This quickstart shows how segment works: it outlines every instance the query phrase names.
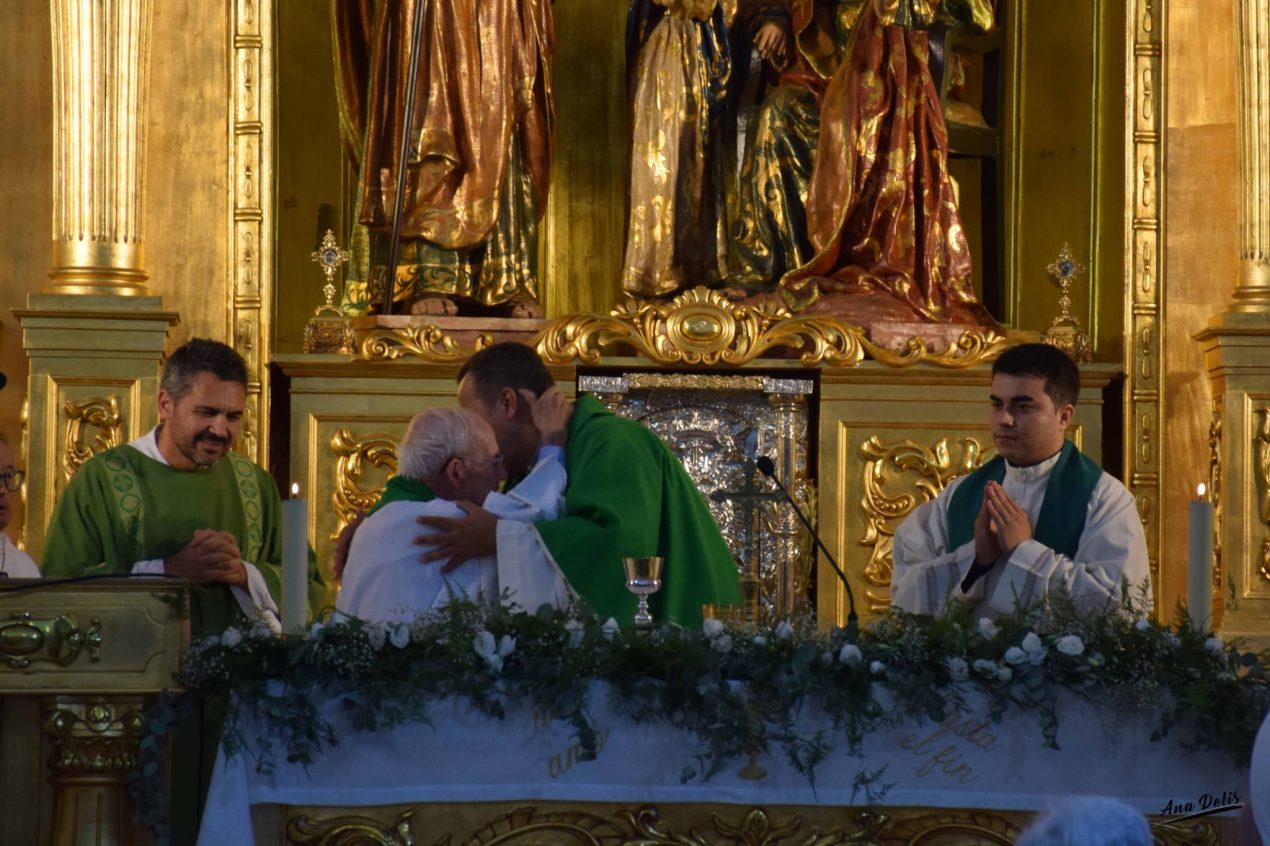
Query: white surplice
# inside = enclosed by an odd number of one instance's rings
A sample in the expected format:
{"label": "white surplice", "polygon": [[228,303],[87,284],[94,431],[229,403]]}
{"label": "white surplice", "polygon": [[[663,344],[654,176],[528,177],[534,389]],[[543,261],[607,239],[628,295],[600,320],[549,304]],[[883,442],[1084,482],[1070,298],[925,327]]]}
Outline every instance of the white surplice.
{"label": "white surplice", "polygon": [[490,600],[505,596],[507,601],[533,612],[542,604],[565,605],[573,595],[558,567],[543,553],[541,544],[528,542],[537,536],[532,526],[533,521],[555,519],[561,510],[567,477],[558,449],[542,457],[528,476],[506,494],[492,492],[481,506],[498,517],[497,555],[468,560],[447,576],[440,573],[442,562],[423,564],[419,558],[433,547],[415,544],[415,539],[431,531],[416,521],[421,516],[461,518],[465,513],[453,502],[439,498],[426,502],[400,501],[389,503],[368,517],[353,536],[336,611],[365,620],[406,621],[455,597]]}
{"label": "white surplice", "polygon": [[41,574],[33,559],[25,552],[14,545],[5,533],[0,532],[0,577],[17,578],[40,578]]}
{"label": "white surplice", "polygon": [[[935,499],[920,506],[897,528],[893,545],[892,605],[913,613],[938,614],[950,598],[973,602],[977,615],[986,616],[1012,612],[1016,604],[1041,600],[1050,590],[1063,589],[1093,607],[1113,607],[1120,602],[1122,580],[1127,578],[1134,600],[1145,599],[1149,611],[1151,595],[1139,588],[1149,584],[1149,566],[1145,536],[1134,498],[1118,480],[1104,472],[1095,485],[1088,505],[1084,527],[1074,557],[1063,556],[1034,539],[1026,541],[975,582],[967,593],[960,588],[975,559],[973,538],[956,549],[949,549],[948,508],[955,490],[965,477],[950,483]],[[1014,467],[1007,462],[1002,486],[1035,526],[1050,478],[1059,455],[1030,467]]]}

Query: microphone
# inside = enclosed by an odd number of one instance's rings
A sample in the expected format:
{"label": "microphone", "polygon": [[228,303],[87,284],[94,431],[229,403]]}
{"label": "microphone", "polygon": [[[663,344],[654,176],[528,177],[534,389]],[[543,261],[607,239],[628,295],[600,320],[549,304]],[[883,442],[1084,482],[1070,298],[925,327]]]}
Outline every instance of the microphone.
{"label": "microphone", "polygon": [[785,486],[775,475],[775,464],[769,456],[759,456],[756,460],[755,465],[757,470],[772,481],[781,492],[811,536],[816,545],[825,555],[831,567],[847,591],[849,610],[847,620],[847,629],[850,642],[854,642],[858,627],[858,621],[852,589],[846,577],[810,522]]}

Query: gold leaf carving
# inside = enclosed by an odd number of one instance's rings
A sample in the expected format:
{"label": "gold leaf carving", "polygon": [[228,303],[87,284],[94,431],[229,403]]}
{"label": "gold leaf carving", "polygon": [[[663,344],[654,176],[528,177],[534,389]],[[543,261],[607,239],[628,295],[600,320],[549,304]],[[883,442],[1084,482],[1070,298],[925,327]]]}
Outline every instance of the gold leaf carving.
{"label": "gold leaf carving", "polygon": [[[624,828],[613,821],[584,811],[557,811],[543,812],[534,807],[523,807],[501,816],[463,840],[463,846],[540,846],[546,842],[554,846],[619,846],[630,841]],[[444,846],[440,841],[435,846]]]}
{"label": "gold leaf carving", "polygon": [[916,842],[928,846],[1010,846],[1021,832],[1020,827],[1005,817],[986,811],[943,811],[906,818],[889,827],[876,841],[879,846],[907,846]]}
{"label": "gold leaf carving", "polygon": [[1158,846],[1219,846],[1222,842],[1219,830],[1208,821],[1204,820],[1185,823],[1155,820],[1150,823],[1154,842]]}
{"label": "gold leaf carving", "polygon": [[377,501],[383,490],[382,486],[368,488],[362,487],[361,482],[366,465],[384,468],[391,474],[397,471],[397,458],[398,438],[388,433],[376,432],[360,436],[345,427],[335,432],[331,440],[331,451],[337,456],[335,489],[333,493],[333,500],[337,515],[337,527],[330,539],[336,539],[340,531],[354,518],[358,511],[368,509]]}
{"label": "gold leaf carving", "polygon": [[433,323],[417,327],[398,329],[379,329],[368,332],[362,339],[358,351],[358,359],[370,361],[392,360],[405,356],[414,356],[425,360],[446,363],[462,362],[472,354],[491,345],[495,340],[492,334],[482,333],[477,336],[471,347],[465,346],[446,335],[442,329]]}
{"label": "gold leaf carving", "polygon": [[685,835],[677,835],[669,825],[659,826],[660,814],[655,807],[646,806],[633,813],[624,811],[617,814],[631,827],[633,836],[625,839],[625,846],[722,846],[729,843],[738,846],[843,846],[874,843],[876,834],[888,824],[889,816],[858,810],[853,815],[854,828],[841,828],[826,830],[812,824],[804,832],[802,817],[794,816],[785,824],[775,824],[766,809],[752,807],[737,824],[726,823],[718,814],[712,815],[713,835],[693,829]]}
{"label": "gold leaf carving", "polygon": [[1222,499],[1223,470],[1222,463],[1222,397],[1214,397],[1210,424],[1209,438],[1210,456],[1209,479],[1209,496],[1213,506],[1214,517],[1213,522],[1213,553],[1214,557],[1213,574],[1213,585],[1217,596],[1222,596],[1222,557],[1223,525],[1224,519]]}
{"label": "gold leaf carving", "polygon": [[669,302],[633,301],[622,304],[606,316],[583,314],[563,316],[546,325],[535,338],[537,349],[549,364],[596,363],[604,353],[627,349],[660,364],[743,365],[771,352],[798,357],[804,366],[856,366],[867,356],[890,366],[902,367],[922,363],[945,367],[969,367],[996,356],[1009,344],[1005,338],[990,330],[965,332],[950,348],[933,354],[921,338],[912,338],[898,351],[872,344],[864,329],[827,315],[794,316],[784,307],[735,303],[716,291],[701,287],[684,292]]}
{"label": "gold leaf carving", "polygon": [[[960,458],[955,463],[950,452],[947,438],[941,438],[930,446],[911,440],[887,443],[874,435],[861,445],[858,455],[864,460],[862,508],[866,519],[865,533],[858,543],[872,549],[865,570],[866,580],[873,589],[866,591],[872,611],[885,611],[890,605],[889,587],[892,573],[892,546],[894,533],[900,522],[919,505],[935,498],[954,477],[970,472],[980,466],[989,452],[975,438],[963,437],[958,442],[961,447]],[[900,486],[901,480],[915,474],[917,478],[905,487]]]}
{"label": "gold leaf carving", "polygon": [[301,846],[415,846],[416,840],[411,828],[414,812],[410,810],[402,813],[393,824],[384,823],[371,817],[351,815],[318,820],[306,815],[295,816],[287,824],[287,842]]}
{"label": "gold leaf carving", "polygon": [[123,430],[118,397],[113,394],[109,397],[93,397],[78,403],[68,399],[62,408],[68,421],[63,461],[64,479],[68,483],[79,468],[96,454],[123,443]]}

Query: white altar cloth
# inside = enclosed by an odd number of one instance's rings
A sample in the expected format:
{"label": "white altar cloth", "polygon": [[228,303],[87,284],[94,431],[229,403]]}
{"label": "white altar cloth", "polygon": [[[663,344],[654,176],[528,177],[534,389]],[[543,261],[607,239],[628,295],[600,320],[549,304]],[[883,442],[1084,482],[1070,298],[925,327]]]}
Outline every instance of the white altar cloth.
{"label": "white altar cloth", "polygon": [[[359,806],[422,803],[517,801],[581,801],[639,803],[726,803],[742,805],[923,806],[1023,811],[1047,809],[1056,797],[1071,795],[1117,796],[1150,816],[1190,803],[1195,810],[1236,793],[1247,802],[1247,777],[1224,753],[1184,751],[1185,724],[1161,742],[1149,741],[1153,720],[1099,707],[1064,691],[1058,702],[1060,750],[1046,749],[1036,715],[1011,708],[1000,725],[991,723],[986,712],[953,716],[943,724],[907,724],[865,737],[863,761],[847,752],[845,739],[817,769],[815,790],[775,746],[757,762],[768,774],[756,781],[738,775],[748,761],[737,761],[708,780],[679,781],[685,766],[701,769],[693,757],[699,745],[692,734],[664,725],[637,725],[615,714],[602,688],[591,698],[600,744],[597,759],[584,761],[567,724],[538,719],[530,709],[509,709],[505,720],[488,717],[453,699],[435,704],[430,713],[434,726],[411,724],[380,732],[352,732],[340,718],[335,702],[328,711],[341,739],[308,768],[279,759],[272,773],[257,773],[254,758],[219,755],[203,819],[199,844],[253,844],[250,806],[257,804]],[[876,800],[851,787],[862,766],[871,771],[886,765],[879,783],[892,785]],[[817,714],[805,713],[805,725],[815,726]]]}

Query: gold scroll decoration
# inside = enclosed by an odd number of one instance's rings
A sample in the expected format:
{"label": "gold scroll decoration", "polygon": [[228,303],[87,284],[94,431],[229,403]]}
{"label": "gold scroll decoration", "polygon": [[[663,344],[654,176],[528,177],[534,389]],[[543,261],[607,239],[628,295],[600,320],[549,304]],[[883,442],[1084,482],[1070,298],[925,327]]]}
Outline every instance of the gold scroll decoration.
{"label": "gold scroll decoration", "polygon": [[[862,508],[865,518],[865,533],[858,543],[871,549],[865,575],[869,588],[865,591],[871,611],[880,612],[890,608],[889,588],[893,568],[892,547],[895,530],[903,519],[921,504],[934,499],[954,477],[970,472],[980,466],[989,452],[974,438],[966,437],[959,439],[961,457],[954,463],[947,438],[941,438],[930,446],[911,440],[888,443],[873,435],[860,446],[859,455],[864,460]],[[906,487],[899,487],[900,481],[915,474],[917,478]]]}
{"label": "gold scroll decoration", "polygon": [[330,540],[335,540],[343,528],[361,511],[368,509],[377,501],[383,490],[382,486],[366,488],[362,486],[362,478],[367,465],[383,468],[391,475],[397,471],[398,437],[380,431],[359,436],[345,427],[335,432],[331,440],[331,451],[337,456],[335,488],[332,497],[337,516],[337,527]]}
{"label": "gold scroll decoration", "polygon": [[108,397],[93,397],[78,403],[68,399],[62,409],[68,421],[63,462],[64,480],[68,483],[81,466],[98,453],[122,444],[124,435],[118,397],[112,394]]}
{"label": "gold scroll decoration", "polygon": [[286,831],[288,843],[298,846],[370,846],[414,846],[417,842],[412,829],[414,811],[407,811],[400,814],[395,823],[387,824],[371,817],[357,816],[344,816],[320,821],[306,815],[298,815],[288,821]]}
{"label": "gold scroll decoration", "polygon": [[410,356],[433,362],[446,363],[462,362],[476,352],[494,343],[494,337],[488,333],[479,333],[471,346],[466,346],[450,337],[439,327],[434,324],[427,324],[422,326],[397,329],[388,328],[373,330],[362,337],[357,350],[357,359],[369,361],[392,360],[403,357]]}
{"label": "gold scroll decoration", "polygon": [[[1254,444],[1254,465],[1259,493],[1259,515],[1262,523],[1270,525],[1270,408],[1263,407],[1256,411],[1258,422]],[[1259,572],[1262,579],[1270,580],[1270,537],[1263,539]]]}
{"label": "gold scroll decoration", "polygon": [[1223,550],[1222,546],[1224,517],[1222,499],[1223,470],[1222,463],[1222,409],[1223,397],[1214,397],[1209,433],[1210,460],[1209,465],[1209,495],[1213,508],[1213,586],[1216,596],[1223,597]]}
{"label": "gold scroll decoration", "polygon": [[35,661],[46,661],[65,667],[73,663],[81,649],[85,650],[91,662],[99,661],[102,641],[100,620],[93,619],[86,631],[81,629],[74,614],[64,614],[48,618],[36,618],[29,612],[14,612],[9,620],[0,622],[0,659],[14,669],[25,670]]}
{"label": "gold scroll decoration", "polygon": [[[933,353],[921,337],[911,337],[898,351],[872,343],[866,330],[828,315],[795,316],[782,306],[736,304],[718,292],[699,286],[667,302],[633,300],[620,305],[607,315],[585,314],[566,315],[544,324],[530,342],[548,364],[597,363],[602,355],[633,352],[662,365],[744,365],[766,354],[798,358],[804,366],[856,366],[867,357],[889,366],[904,367],[921,364],[950,368],[968,368],[994,358],[1010,341],[991,330],[967,330],[949,348]],[[432,324],[404,329],[378,329],[364,336],[357,355],[361,360],[389,360],[408,355],[438,362],[458,362],[493,342],[493,336],[481,333],[469,348],[446,335],[438,326]]]}

